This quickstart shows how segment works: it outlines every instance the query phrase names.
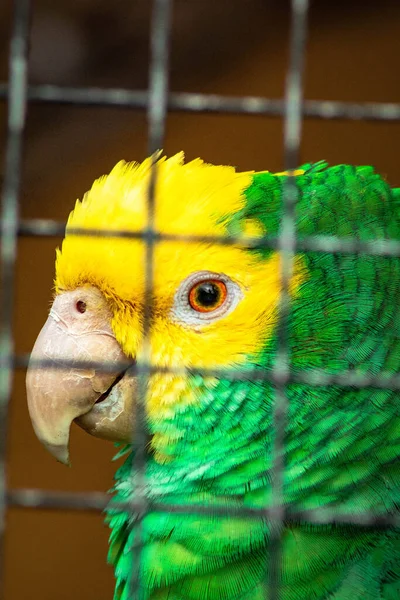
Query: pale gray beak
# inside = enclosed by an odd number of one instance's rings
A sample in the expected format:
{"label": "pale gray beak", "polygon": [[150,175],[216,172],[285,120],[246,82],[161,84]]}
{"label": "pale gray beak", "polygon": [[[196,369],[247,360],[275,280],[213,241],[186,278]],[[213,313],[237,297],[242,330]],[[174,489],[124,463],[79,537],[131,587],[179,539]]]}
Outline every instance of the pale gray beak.
{"label": "pale gray beak", "polygon": [[[29,412],[36,435],[49,451],[62,463],[69,464],[69,436],[71,423],[77,418],[80,426],[96,436],[117,441],[130,441],[132,436],[134,413],[134,400],[136,389],[136,379],[128,369],[135,361],[126,357],[114,336],[111,325],[112,313],[105,298],[97,288],[87,286],[61,294],[55,298],[48,318],[37,339],[32,352],[26,379]],[[47,363],[40,367],[39,361]]]}

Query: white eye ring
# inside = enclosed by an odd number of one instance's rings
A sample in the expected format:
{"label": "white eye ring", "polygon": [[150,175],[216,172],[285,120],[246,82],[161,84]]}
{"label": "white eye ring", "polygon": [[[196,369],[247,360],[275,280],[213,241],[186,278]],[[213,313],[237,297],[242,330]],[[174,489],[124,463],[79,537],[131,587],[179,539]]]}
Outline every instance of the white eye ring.
{"label": "white eye ring", "polygon": [[[232,312],[243,297],[243,293],[238,284],[234,282],[225,274],[208,271],[198,271],[188,276],[181,284],[175,293],[174,302],[172,309],[172,319],[183,325],[194,326],[205,325],[218,320]],[[225,284],[227,293],[224,301],[217,309],[206,312],[200,312],[191,307],[189,300],[189,295],[192,288],[197,284],[209,280],[219,281]]]}

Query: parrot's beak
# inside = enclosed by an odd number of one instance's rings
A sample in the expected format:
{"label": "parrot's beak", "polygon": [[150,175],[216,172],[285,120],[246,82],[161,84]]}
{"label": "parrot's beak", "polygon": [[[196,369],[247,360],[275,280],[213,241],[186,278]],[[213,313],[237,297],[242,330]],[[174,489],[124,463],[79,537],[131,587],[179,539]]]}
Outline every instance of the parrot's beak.
{"label": "parrot's beak", "polygon": [[107,302],[99,290],[93,287],[82,287],[70,292],[64,292],[55,298],[48,318],[37,339],[32,352],[26,379],[29,412],[37,437],[60,462],[69,464],[69,442],[70,426],[74,420],[92,435],[116,441],[130,441],[132,437],[136,386],[136,377],[131,373],[133,361],[125,356],[114,336],[111,325],[112,314]]}

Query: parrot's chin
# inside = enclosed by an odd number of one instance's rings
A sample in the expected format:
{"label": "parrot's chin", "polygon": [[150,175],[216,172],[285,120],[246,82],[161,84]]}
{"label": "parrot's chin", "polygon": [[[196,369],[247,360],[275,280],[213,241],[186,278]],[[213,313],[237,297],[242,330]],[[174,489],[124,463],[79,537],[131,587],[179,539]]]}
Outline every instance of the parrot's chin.
{"label": "parrot's chin", "polygon": [[132,441],[134,422],[135,405],[134,400],[136,396],[137,384],[137,378],[128,371],[125,371],[119,375],[108,389],[98,399],[89,412],[76,418],[75,421],[80,427],[93,436],[112,441],[119,442],[128,443]]}

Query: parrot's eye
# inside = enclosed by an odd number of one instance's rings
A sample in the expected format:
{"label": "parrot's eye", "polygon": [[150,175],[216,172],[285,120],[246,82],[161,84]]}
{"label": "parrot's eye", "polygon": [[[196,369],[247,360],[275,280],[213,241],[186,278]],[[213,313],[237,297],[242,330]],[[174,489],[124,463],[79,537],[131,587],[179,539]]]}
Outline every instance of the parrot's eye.
{"label": "parrot's eye", "polygon": [[238,284],[224,274],[207,271],[199,271],[191,274],[182,282],[175,294],[174,303],[172,310],[173,317],[183,325],[194,326],[204,325],[217,320],[233,311],[243,296],[242,291]]}
{"label": "parrot's eye", "polygon": [[222,281],[209,279],[211,280],[201,281],[195,284],[191,289],[189,293],[189,305],[195,310],[199,312],[205,313],[213,311],[220,307],[225,302],[227,295],[227,285]]}
{"label": "parrot's eye", "polygon": [[87,303],[82,300],[78,300],[76,303],[76,308],[78,312],[82,314],[86,312],[86,308],[87,308],[86,304]]}

